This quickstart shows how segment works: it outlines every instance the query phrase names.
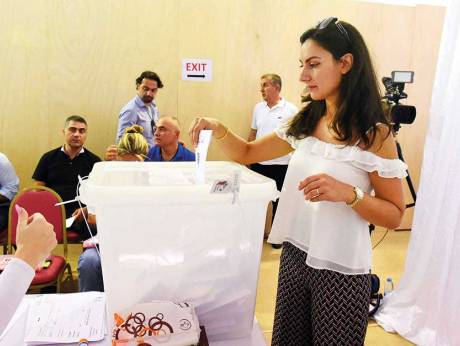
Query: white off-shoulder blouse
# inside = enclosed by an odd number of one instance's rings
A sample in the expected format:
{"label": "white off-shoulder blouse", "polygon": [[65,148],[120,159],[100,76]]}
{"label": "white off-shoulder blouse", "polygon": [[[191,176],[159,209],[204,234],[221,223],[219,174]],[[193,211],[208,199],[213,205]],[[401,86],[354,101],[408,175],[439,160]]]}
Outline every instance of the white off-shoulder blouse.
{"label": "white off-shoulder blouse", "polygon": [[275,219],[268,241],[274,243],[289,242],[307,253],[306,263],[313,268],[330,270],[346,274],[364,274],[369,273],[371,266],[371,243],[367,221],[362,218],[349,206],[342,202],[309,202],[304,199],[303,191],[298,190],[299,182],[312,175],[323,173],[327,174],[342,182],[359,187],[368,194],[373,192],[368,173],[377,171],[380,176],[386,178],[404,178],[407,174],[407,165],[399,159],[384,159],[370,152],[363,150],[357,146],[347,146],[328,143],[311,136],[300,140],[286,135],[287,125],[283,124],[278,127],[275,132],[282,139],[286,141],[295,149],[289,164],[279,202]]}

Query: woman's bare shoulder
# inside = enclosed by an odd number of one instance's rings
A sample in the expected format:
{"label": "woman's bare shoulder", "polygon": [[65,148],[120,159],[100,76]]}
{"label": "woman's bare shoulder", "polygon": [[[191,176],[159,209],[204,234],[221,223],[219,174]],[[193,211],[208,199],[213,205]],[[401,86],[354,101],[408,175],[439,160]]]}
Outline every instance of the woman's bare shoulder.
{"label": "woman's bare shoulder", "polygon": [[396,141],[394,136],[390,127],[384,124],[378,124],[375,131],[368,134],[370,139],[375,135],[374,140],[370,148],[367,149],[367,151],[371,152],[383,158],[388,159],[396,159],[398,158],[396,146]]}

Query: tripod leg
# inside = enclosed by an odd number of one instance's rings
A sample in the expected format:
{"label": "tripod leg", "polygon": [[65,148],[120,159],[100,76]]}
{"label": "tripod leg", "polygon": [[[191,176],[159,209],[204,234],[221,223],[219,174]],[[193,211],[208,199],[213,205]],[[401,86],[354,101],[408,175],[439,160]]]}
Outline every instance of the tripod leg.
{"label": "tripod leg", "polygon": [[[413,200],[415,202],[406,205],[406,208],[414,207],[415,206],[416,198],[416,194],[410,175],[408,170],[406,170],[407,175],[406,178],[407,183]],[[405,162],[403,156],[401,147],[398,141],[396,141],[397,150],[398,154],[398,158],[402,161]]]}

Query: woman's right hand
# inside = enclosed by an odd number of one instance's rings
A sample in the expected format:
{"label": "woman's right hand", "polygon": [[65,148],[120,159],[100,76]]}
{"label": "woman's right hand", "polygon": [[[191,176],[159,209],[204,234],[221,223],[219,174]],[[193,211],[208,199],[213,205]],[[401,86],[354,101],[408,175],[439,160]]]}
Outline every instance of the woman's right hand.
{"label": "woman's right hand", "polygon": [[222,136],[225,132],[227,130],[225,126],[218,120],[214,118],[202,117],[198,117],[193,120],[191,125],[189,129],[189,134],[192,144],[196,147],[198,144],[200,130],[213,130],[213,135],[218,138]]}

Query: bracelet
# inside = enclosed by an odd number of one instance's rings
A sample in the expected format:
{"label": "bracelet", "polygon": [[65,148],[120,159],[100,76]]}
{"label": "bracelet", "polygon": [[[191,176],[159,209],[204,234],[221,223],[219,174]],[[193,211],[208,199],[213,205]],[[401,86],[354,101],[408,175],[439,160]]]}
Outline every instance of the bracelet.
{"label": "bracelet", "polygon": [[222,135],[221,137],[217,137],[214,139],[218,140],[221,140],[225,138],[228,134],[229,130],[228,131],[228,127],[226,127],[226,131],[225,131],[224,135]]}
{"label": "bracelet", "polygon": [[354,199],[350,202],[346,202],[346,204],[352,208],[354,208],[357,204],[363,200],[364,196],[364,192],[358,187],[354,187],[353,190],[353,191],[355,195]]}
{"label": "bracelet", "polygon": [[346,206],[347,205],[353,208],[359,201],[358,196],[355,190],[353,190],[354,194],[355,195],[353,200],[350,202],[346,202]]}

